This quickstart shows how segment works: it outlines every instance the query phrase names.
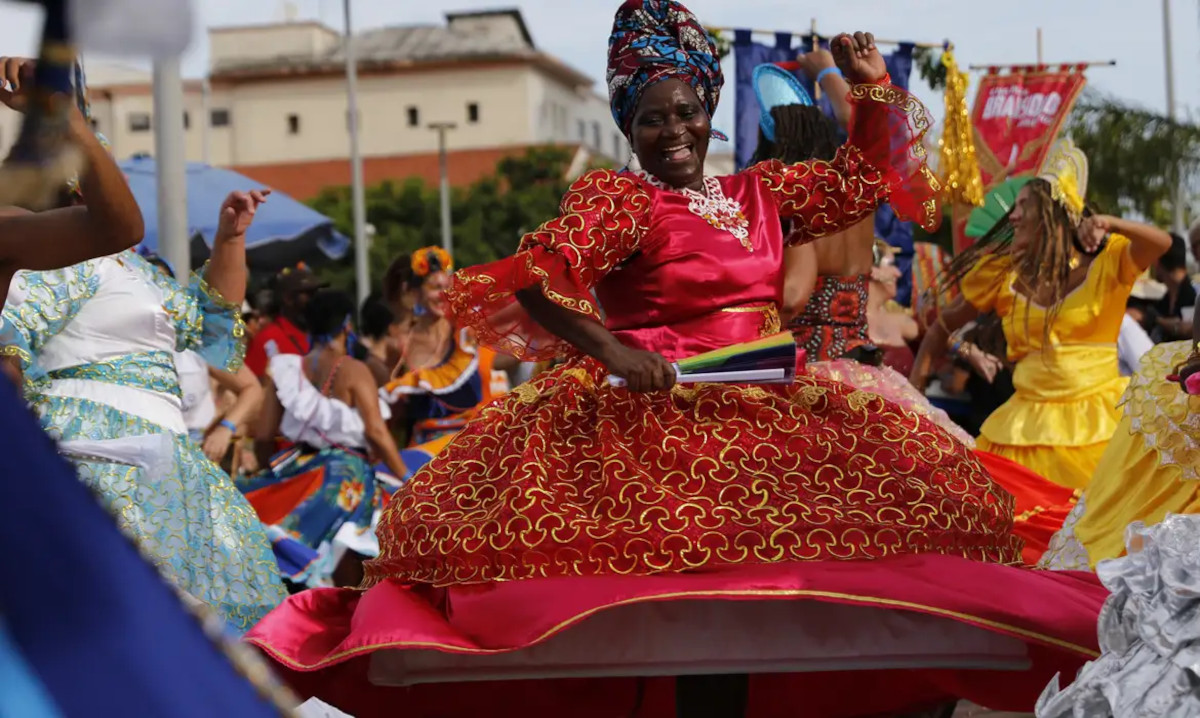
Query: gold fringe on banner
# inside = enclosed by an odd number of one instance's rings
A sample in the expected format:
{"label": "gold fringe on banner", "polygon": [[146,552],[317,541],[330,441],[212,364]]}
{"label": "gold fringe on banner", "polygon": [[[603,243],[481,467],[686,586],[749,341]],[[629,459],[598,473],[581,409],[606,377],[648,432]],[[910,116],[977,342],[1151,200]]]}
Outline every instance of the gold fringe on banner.
{"label": "gold fringe on banner", "polygon": [[980,171],[977,160],[973,129],[967,102],[968,74],[959,70],[951,49],[942,53],[942,61],[946,68],[945,119],[942,135],[939,141],[940,154],[939,169],[941,174],[942,200],[946,203],[981,206],[983,202],[983,191]]}

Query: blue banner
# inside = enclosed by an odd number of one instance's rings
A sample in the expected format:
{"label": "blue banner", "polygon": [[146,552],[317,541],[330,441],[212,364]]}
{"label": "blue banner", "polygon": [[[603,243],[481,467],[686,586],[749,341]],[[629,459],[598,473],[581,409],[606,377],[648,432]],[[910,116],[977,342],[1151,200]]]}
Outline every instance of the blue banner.
{"label": "blue banner", "polygon": [[[812,47],[812,36],[799,36],[788,33],[776,33],[774,46],[754,42],[750,30],[739,30],[734,33],[733,51],[735,63],[735,124],[734,141],[736,166],[740,170],[748,165],[758,143],[760,110],[753,86],[753,71],[759,64],[784,62],[794,60],[798,54]],[[875,230],[877,235],[899,250],[895,257],[896,264],[902,275],[898,285],[897,301],[905,305],[910,305],[912,288],[913,232],[909,223],[899,221],[890,206],[884,205],[876,213]],[[893,84],[908,91],[913,64],[913,43],[903,43],[892,54],[884,56]],[[813,81],[802,72],[797,72],[797,77],[810,94],[815,96]],[[834,116],[828,97],[822,95],[818,103],[828,117]],[[818,38],[819,45],[828,49],[828,38]]]}
{"label": "blue banner", "polygon": [[[100,716],[171,716],[175,718],[279,718],[280,712],[264,700],[209,637],[157,571],[119,530],[115,521],[59,454],[6,376],[0,379],[0,452],[5,458],[5,480],[0,481],[0,619],[0,694],[23,690],[19,716],[73,718]],[[0,714],[8,715],[6,701],[0,701]]]}

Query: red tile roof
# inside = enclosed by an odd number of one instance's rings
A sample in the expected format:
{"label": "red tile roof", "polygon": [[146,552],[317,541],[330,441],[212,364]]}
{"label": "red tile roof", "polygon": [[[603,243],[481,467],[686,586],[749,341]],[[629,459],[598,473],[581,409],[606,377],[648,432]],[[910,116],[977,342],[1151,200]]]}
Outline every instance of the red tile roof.
{"label": "red tile roof", "polygon": [[[346,186],[351,183],[349,159],[336,159],[262,165],[238,165],[230,168],[252,179],[302,201],[315,197],[326,187]],[[440,182],[439,158],[437,152],[422,154],[401,155],[364,158],[364,179],[367,186],[390,180],[402,181],[411,177],[419,177],[433,187]],[[466,186],[495,172],[497,164],[507,157],[524,155],[533,146],[515,146],[451,151],[448,156],[448,174],[452,186]]]}

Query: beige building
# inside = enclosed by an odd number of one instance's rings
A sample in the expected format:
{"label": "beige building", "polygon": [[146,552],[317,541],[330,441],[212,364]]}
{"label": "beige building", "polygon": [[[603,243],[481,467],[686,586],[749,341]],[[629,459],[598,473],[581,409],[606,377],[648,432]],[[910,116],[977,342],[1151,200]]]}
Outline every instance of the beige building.
{"label": "beige building", "polygon": [[[468,183],[491,172],[502,157],[522,153],[531,146],[560,145],[576,151],[576,169],[593,162],[622,164],[628,157],[627,147],[592,79],[537,48],[518,10],[447,14],[445,26],[404,26],[366,31],[356,38],[359,72],[360,140],[368,183],[417,175],[434,182],[438,178],[437,135],[428,125],[450,121],[457,127],[448,133],[450,177],[455,184]],[[211,64],[208,79],[185,81],[185,131],[188,159],[234,168],[260,181],[304,199],[326,186],[349,184],[345,65],[341,35],[318,22],[299,22],[209,30]],[[106,65],[88,67],[94,118],[119,158],[154,153],[154,115],[149,72],[126,67]]]}

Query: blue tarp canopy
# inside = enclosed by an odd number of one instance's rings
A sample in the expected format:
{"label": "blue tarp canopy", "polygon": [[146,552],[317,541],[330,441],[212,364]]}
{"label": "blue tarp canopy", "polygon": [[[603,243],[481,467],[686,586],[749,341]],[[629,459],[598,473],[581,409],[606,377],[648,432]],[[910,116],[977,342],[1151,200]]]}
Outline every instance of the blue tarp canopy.
{"label": "blue tarp canopy", "polygon": [[[259,211],[247,235],[247,259],[251,269],[271,272],[301,262],[316,264],[344,257],[350,246],[350,240],[335,230],[330,219],[292,198],[274,191],[268,201]],[[187,211],[192,265],[196,267],[208,258],[218,223],[220,205],[230,192],[264,188],[263,184],[233,171],[198,163],[187,163]],[[158,252],[157,166],[153,158],[137,157],[119,163],[128,180],[144,217],[146,230],[142,250]]]}

